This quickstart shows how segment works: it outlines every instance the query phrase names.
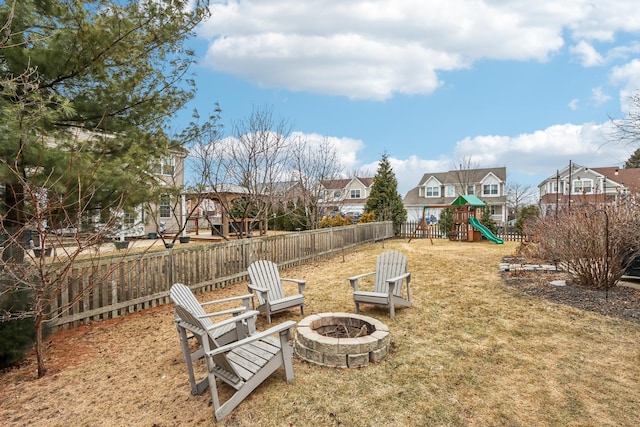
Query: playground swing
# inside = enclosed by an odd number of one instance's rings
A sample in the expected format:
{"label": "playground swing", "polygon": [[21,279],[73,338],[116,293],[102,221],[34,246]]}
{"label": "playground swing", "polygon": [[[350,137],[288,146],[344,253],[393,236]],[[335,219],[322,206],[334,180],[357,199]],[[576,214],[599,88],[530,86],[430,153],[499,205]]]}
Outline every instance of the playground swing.
{"label": "playground swing", "polygon": [[470,242],[481,241],[483,237],[492,242],[498,244],[504,244],[503,240],[495,236],[487,227],[480,223],[478,219],[482,214],[482,208],[487,205],[477,197],[472,195],[458,196],[450,205],[424,206],[421,220],[409,239],[408,243],[416,236],[419,231],[426,231],[432,245],[433,243],[431,229],[426,220],[426,214],[427,208],[454,208],[454,215],[452,229],[449,235],[450,240],[466,241]]}

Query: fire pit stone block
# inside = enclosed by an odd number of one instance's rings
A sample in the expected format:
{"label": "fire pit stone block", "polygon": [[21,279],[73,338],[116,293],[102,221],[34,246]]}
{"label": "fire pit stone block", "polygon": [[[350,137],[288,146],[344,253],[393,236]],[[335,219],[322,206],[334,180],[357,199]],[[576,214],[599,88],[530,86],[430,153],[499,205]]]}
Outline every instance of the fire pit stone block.
{"label": "fire pit stone block", "polygon": [[309,316],[303,319],[298,324],[294,344],[295,355],[308,362],[324,366],[347,368],[348,367],[365,367],[371,362],[381,362],[387,354],[391,340],[388,327],[378,320],[357,314],[341,313],[321,313]]}

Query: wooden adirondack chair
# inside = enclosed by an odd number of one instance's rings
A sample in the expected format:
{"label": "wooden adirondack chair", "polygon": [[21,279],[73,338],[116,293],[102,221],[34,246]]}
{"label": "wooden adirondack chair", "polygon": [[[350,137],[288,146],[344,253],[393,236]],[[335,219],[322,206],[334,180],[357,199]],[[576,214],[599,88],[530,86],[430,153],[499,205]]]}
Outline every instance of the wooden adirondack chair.
{"label": "wooden adirondack chair", "polygon": [[[178,304],[175,308],[179,318],[179,326],[197,336],[203,345],[208,374],[205,378],[209,386],[212,398],[216,420],[221,420],[226,416],[268,377],[280,367],[284,365],[285,378],[287,382],[291,382],[294,376],[293,372],[292,349],[289,343],[292,328],[296,323],[292,321],[285,322],[262,332],[257,332],[242,339],[223,345],[219,343],[217,339],[202,322],[200,317],[193,314],[186,308]],[[225,324],[234,324],[240,336],[245,330],[243,323],[248,317],[257,317],[258,311],[249,311],[215,324],[220,328]],[[218,389],[216,378],[233,387],[237,391],[222,404],[219,398]],[[277,333],[278,338],[274,337]]]}
{"label": "wooden adirondack chair", "polygon": [[[195,297],[190,288],[181,283],[175,283],[170,290],[170,298],[175,303],[183,306],[200,319],[201,323],[218,341],[222,345],[241,339],[255,331],[255,317],[250,317],[243,323],[244,331],[239,337],[235,323],[228,323],[219,326],[212,321],[211,317],[237,315],[250,310],[250,301],[253,295],[249,294],[201,303]],[[201,341],[195,350],[191,351],[189,344],[189,339],[195,337],[180,325],[180,319],[176,310],[175,315],[175,321],[183,354],[183,358],[187,366],[192,395],[200,395],[207,387],[206,382],[196,380],[193,363],[205,355]],[[218,304],[227,303],[241,300],[243,306],[214,312],[206,312],[204,308]]]}
{"label": "wooden adirondack chair", "polygon": [[[260,305],[256,309],[266,314],[267,323],[271,323],[271,314],[299,306],[302,314],[304,314],[304,298],[303,293],[306,282],[305,280],[286,278],[281,278],[276,264],[270,261],[264,260],[259,260],[251,264],[248,268],[248,272],[250,277],[249,290],[254,292]],[[282,285],[282,281],[287,281],[297,283],[298,287],[298,294],[285,297]]]}
{"label": "wooden adirondack chair", "polygon": [[[356,313],[359,313],[359,304],[363,303],[379,305],[389,307],[391,319],[395,318],[395,305],[410,307],[410,282],[411,276],[407,269],[407,257],[402,253],[398,251],[388,251],[381,254],[377,257],[376,271],[355,276],[348,279],[354,290],[353,298],[355,303]],[[358,280],[375,274],[374,292],[359,290]],[[406,296],[403,295],[404,283],[406,283]]]}

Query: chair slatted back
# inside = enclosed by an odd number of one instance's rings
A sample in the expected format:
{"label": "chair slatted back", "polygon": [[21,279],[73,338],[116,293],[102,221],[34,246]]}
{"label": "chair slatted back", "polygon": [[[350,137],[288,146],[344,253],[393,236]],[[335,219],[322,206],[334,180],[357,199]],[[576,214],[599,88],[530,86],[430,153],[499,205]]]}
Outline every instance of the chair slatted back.
{"label": "chair slatted back", "polygon": [[[205,352],[213,350],[220,346],[215,337],[207,329],[200,318],[196,317],[189,309],[176,303],[175,308],[177,314],[180,320],[180,325],[194,334],[199,336]],[[239,374],[229,362],[225,354],[218,354],[213,357],[214,362],[217,366],[240,378]]]}
{"label": "chair slatted back", "polygon": [[[267,260],[259,260],[254,262],[248,267],[248,271],[251,283],[256,286],[262,287],[268,289],[268,297],[270,301],[278,300],[284,298],[284,293],[281,280],[279,273],[277,264]],[[258,299],[260,304],[264,304],[265,301],[258,292]]]}
{"label": "chair slatted back", "polygon": [[[375,292],[384,293],[388,293],[388,285],[385,280],[399,276],[407,272],[407,256],[398,251],[388,251],[381,254],[377,257],[375,285]],[[401,286],[396,286],[394,290],[394,295],[400,296],[401,292]]]}
{"label": "chair slatted back", "polygon": [[[198,316],[206,314],[206,313],[190,289],[185,285],[181,283],[176,283],[171,286],[170,293],[170,298],[175,304],[183,306],[192,313]],[[206,329],[212,325],[213,323],[210,318],[201,318],[200,321]]]}

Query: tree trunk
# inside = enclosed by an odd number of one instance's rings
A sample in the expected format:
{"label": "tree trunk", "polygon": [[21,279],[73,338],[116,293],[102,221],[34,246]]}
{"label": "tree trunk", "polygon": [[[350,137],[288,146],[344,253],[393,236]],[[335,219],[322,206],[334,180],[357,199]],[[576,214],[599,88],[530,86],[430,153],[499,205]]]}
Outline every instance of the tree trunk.
{"label": "tree trunk", "polygon": [[47,372],[47,370],[44,362],[43,351],[44,342],[43,341],[43,322],[42,315],[38,314],[36,317],[35,327],[36,329],[36,339],[35,348],[37,360],[37,374],[38,378],[42,378]]}

